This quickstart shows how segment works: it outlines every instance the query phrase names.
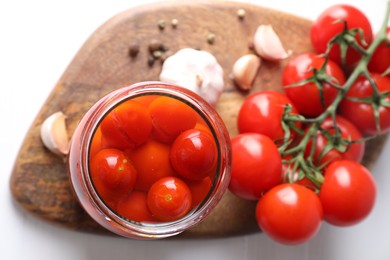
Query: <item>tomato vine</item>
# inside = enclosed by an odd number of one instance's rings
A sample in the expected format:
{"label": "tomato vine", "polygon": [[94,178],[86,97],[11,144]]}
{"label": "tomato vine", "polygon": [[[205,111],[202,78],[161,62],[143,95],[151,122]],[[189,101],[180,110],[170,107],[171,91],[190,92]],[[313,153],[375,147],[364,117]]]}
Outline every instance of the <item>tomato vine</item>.
{"label": "tomato vine", "polygon": [[[381,132],[379,112],[381,107],[390,108],[390,103],[386,99],[390,96],[390,91],[380,92],[376,83],[370,73],[368,69],[369,62],[375,51],[382,42],[387,40],[387,26],[390,15],[390,1],[388,1],[384,19],[377,36],[371,44],[366,49],[360,46],[355,36],[357,35],[364,44],[364,40],[361,30],[355,28],[348,30],[346,21],[335,21],[344,23],[344,29],[341,34],[337,35],[329,42],[326,52],[322,54],[325,58],[325,62],[319,70],[313,69],[313,76],[303,81],[284,87],[293,88],[299,87],[310,82],[314,83],[317,87],[323,104],[323,94],[322,83],[328,83],[338,91],[336,96],[332,103],[327,107],[323,113],[313,118],[307,118],[301,115],[291,114],[291,106],[286,106],[284,111],[282,124],[285,131],[283,143],[279,148],[282,157],[290,156],[291,159],[285,159],[283,163],[293,165],[289,172],[289,176],[297,172],[300,179],[305,177],[311,181],[319,191],[324,181],[322,170],[327,164],[316,166],[313,158],[315,145],[312,146],[309,156],[305,157],[304,153],[309,142],[316,143],[317,135],[319,131],[326,136],[329,141],[327,145],[322,151],[321,156],[324,156],[329,150],[334,149],[341,152],[345,152],[351,144],[364,141],[372,137],[365,137],[360,140],[343,139],[337,126],[332,135],[327,130],[322,128],[321,125],[329,116],[333,120],[336,127],[336,113],[340,104],[357,79],[361,76],[365,77],[369,82],[373,90],[370,98],[361,98],[347,97],[349,101],[358,102],[363,102],[371,105],[374,112],[375,124],[377,132]],[[325,67],[329,60],[328,55],[330,50],[333,45],[341,42],[341,58],[345,63],[346,53],[346,49],[350,47],[358,51],[362,56],[354,70],[351,73],[344,84],[340,85],[331,77],[325,73]],[[301,136],[300,141],[295,144],[291,144],[291,134],[292,130],[296,132]],[[307,125],[307,130],[304,132],[296,127],[297,121]],[[390,71],[390,67],[382,74],[387,75]]]}

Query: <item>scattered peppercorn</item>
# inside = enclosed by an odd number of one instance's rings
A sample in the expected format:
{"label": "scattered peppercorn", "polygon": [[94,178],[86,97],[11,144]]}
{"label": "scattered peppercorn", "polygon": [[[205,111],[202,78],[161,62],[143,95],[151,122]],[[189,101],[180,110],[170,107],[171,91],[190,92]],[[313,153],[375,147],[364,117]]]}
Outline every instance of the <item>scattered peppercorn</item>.
{"label": "scattered peppercorn", "polygon": [[167,51],[170,49],[161,42],[155,39],[152,39],[149,44],[148,47],[149,53],[148,60],[148,64],[150,67],[153,66],[155,61],[158,60],[160,60],[162,64],[163,62],[167,56]]}
{"label": "scattered peppercorn", "polygon": [[213,44],[215,41],[215,36],[216,38],[215,34],[211,33],[209,33],[207,37],[207,41],[209,44]]}
{"label": "scattered peppercorn", "polygon": [[152,53],[157,50],[161,50],[163,45],[162,43],[155,39],[152,39],[149,44],[148,47],[150,53]]}
{"label": "scattered peppercorn", "polygon": [[139,44],[135,43],[133,44],[131,44],[129,48],[129,55],[131,58],[135,58],[138,55],[140,47]]}
{"label": "scattered peppercorn", "polygon": [[178,20],[176,19],[172,19],[171,22],[171,24],[173,28],[177,28],[178,22]]}
{"label": "scattered peppercorn", "polygon": [[155,59],[159,59],[162,55],[162,52],[159,50],[155,50],[157,51],[153,51],[152,55]]}
{"label": "scattered peppercorn", "polygon": [[169,50],[169,49],[166,45],[162,44],[160,47],[160,51],[165,52]]}
{"label": "scattered peppercorn", "polygon": [[148,66],[151,67],[154,65],[155,59],[152,55],[149,55],[147,61]]}
{"label": "scattered peppercorn", "polygon": [[241,21],[242,20],[245,18],[246,12],[244,9],[239,9],[237,12],[238,17]]}
{"label": "scattered peppercorn", "polygon": [[165,28],[166,23],[165,20],[162,19],[158,21],[158,26],[160,30],[164,30]]}

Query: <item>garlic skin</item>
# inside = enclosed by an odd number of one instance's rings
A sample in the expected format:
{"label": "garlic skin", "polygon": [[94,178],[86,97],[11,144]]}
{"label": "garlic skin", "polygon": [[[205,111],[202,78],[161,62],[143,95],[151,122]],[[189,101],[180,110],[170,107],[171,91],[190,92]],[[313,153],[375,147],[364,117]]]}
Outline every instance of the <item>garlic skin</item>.
{"label": "garlic skin", "polygon": [[46,148],[48,148],[52,152],[57,155],[62,156],[67,155],[69,151],[69,141],[65,123],[66,117],[62,112],[56,112],[44,120],[43,124],[42,124],[40,133],[41,139]]}
{"label": "garlic skin", "polygon": [[183,48],[171,56],[170,56],[164,61],[160,75],[160,81],[178,85],[188,89],[194,92],[206,100],[210,105],[215,106],[224,89],[223,69],[218,63],[215,57],[210,52],[196,50],[191,48]]}
{"label": "garlic skin", "polygon": [[291,50],[286,51],[283,46],[280,39],[273,29],[271,25],[260,25],[257,29],[254,35],[253,42],[254,48],[257,54],[261,57],[267,60],[274,61],[280,60],[288,58],[292,54]]}
{"label": "garlic skin", "polygon": [[257,73],[261,64],[261,59],[257,56],[253,54],[246,54],[237,59],[233,66],[232,72],[232,76],[234,81],[238,86],[241,90],[247,90],[251,89],[255,78],[256,78]]}

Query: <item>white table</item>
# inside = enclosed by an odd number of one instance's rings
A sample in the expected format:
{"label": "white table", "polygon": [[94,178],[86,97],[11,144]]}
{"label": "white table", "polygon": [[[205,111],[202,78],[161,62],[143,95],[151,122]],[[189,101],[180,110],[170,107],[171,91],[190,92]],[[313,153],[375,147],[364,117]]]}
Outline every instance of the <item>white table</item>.
{"label": "white table", "polygon": [[[378,186],[378,199],[372,215],[359,225],[347,228],[337,228],[324,224],[317,237],[308,243],[292,247],[279,245],[260,233],[252,235],[222,239],[200,240],[167,240],[147,242],[81,233],[58,227],[36,218],[19,208],[12,199],[9,189],[9,179],[14,161],[25,134],[47,96],[74,56],[84,42],[98,26],[116,14],[138,4],[152,1],[131,0],[111,1],[106,0],[96,1],[89,0],[45,1],[12,0],[0,2],[0,90],[0,149],[0,260],[15,259],[92,259],[237,259],[317,259],[347,260],[372,259],[378,260],[390,259],[390,206],[390,181],[389,166],[390,144],[388,143],[373,170]],[[250,2],[299,15],[314,20],[321,11],[332,4],[342,2],[338,0],[318,1],[308,0],[254,0]],[[344,0],[364,10],[372,23],[374,30],[379,28],[387,0]]]}

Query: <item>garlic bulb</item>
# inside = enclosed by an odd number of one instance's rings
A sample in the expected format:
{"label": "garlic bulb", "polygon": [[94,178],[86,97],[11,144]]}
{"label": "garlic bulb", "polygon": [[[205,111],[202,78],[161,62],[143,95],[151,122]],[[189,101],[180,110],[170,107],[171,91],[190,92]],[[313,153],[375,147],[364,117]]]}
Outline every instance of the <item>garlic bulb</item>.
{"label": "garlic bulb", "polygon": [[223,69],[218,63],[215,57],[210,52],[196,50],[191,48],[185,48],[178,51],[164,61],[160,75],[160,79],[161,81],[178,85],[188,89],[196,93],[205,99],[210,105],[215,106],[224,88]]}
{"label": "garlic bulb", "polygon": [[40,130],[41,139],[46,148],[47,148],[52,152],[60,156],[67,155],[69,151],[69,141],[65,122],[66,116],[61,112],[56,112],[44,120]]}
{"label": "garlic bulb", "polygon": [[271,25],[260,25],[257,29],[254,36],[253,42],[254,48],[257,54],[261,57],[267,60],[271,60],[273,61],[285,59],[291,55],[291,50],[286,51],[283,46],[278,36],[273,29]]}
{"label": "garlic bulb", "polygon": [[253,54],[247,54],[242,56],[235,62],[233,66],[232,73],[233,79],[240,89],[244,90],[248,90],[251,89],[254,80],[256,76],[261,63],[261,61],[259,57]]}

